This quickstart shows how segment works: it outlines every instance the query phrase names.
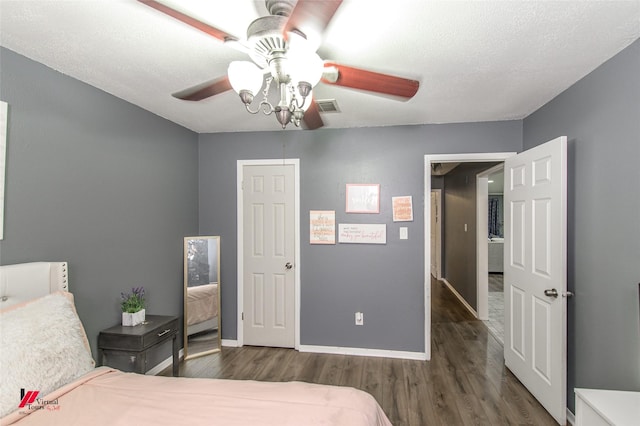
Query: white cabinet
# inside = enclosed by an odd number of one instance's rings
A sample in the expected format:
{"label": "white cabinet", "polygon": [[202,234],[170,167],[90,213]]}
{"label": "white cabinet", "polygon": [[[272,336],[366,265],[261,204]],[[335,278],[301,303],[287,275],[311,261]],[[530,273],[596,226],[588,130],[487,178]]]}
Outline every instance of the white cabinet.
{"label": "white cabinet", "polygon": [[503,263],[504,251],[503,249],[504,245],[504,241],[501,237],[500,239],[494,239],[489,241],[488,246],[488,273],[503,273],[504,271]]}
{"label": "white cabinet", "polygon": [[575,389],[576,397],[576,421],[575,426],[606,426],[610,425],[621,426],[635,426],[640,425],[640,392],[606,390],[590,389]]}

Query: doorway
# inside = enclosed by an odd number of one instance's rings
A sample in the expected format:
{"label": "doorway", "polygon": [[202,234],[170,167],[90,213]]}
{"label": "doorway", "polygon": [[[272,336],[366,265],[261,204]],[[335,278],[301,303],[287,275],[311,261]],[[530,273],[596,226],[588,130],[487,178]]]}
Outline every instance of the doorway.
{"label": "doorway", "polygon": [[[430,200],[432,162],[504,162],[505,173],[504,192],[505,217],[504,254],[505,336],[503,347],[505,365],[560,424],[566,423],[566,296],[566,234],[567,230],[566,211],[567,137],[563,136],[520,153],[425,155],[425,200]],[[427,359],[431,359],[430,252],[430,221],[431,209],[425,206],[425,349]]]}
{"label": "doorway", "polygon": [[[501,162],[517,153],[511,152],[505,152],[503,153],[487,153],[465,154],[447,154],[425,155],[425,200],[430,200],[430,195],[432,190],[431,179],[431,175],[432,165],[437,164],[468,162]],[[425,352],[427,359],[431,359],[431,261],[425,261],[425,279],[424,283],[425,289]],[[431,208],[426,206],[424,210],[425,218],[425,259],[431,259],[431,233],[430,229],[431,219]],[[485,216],[485,223],[488,221]],[[488,269],[485,265],[485,271]]]}

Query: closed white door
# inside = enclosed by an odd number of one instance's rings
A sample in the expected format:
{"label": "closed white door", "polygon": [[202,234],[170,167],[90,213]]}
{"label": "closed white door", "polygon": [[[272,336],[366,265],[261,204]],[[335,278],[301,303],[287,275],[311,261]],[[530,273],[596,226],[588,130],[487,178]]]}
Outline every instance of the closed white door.
{"label": "closed white door", "polygon": [[563,426],[566,422],[566,203],[566,137],[561,137],[505,160],[505,243],[504,266],[505,304],[505,331],[504,352],[505,364],[558,422]]}
{"label": "closed white door", "polygon": [[295,278],[294,274],[295,246],[295,169],[293,164],[284,165],[256,165],[243,167],[243,266],[243,326],[244,344],[258,346],[295,347]]}

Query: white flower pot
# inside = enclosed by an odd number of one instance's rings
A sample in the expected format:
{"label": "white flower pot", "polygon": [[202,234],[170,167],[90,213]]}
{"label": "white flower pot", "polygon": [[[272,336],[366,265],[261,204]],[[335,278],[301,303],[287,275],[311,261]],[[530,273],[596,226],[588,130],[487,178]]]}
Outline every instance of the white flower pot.
{"label": "white flower pot", "polygon": [[145,309],[140,310],[134,313],[130,313],[122,312],[122,326],[135,326],[144,322],[145,318]]}

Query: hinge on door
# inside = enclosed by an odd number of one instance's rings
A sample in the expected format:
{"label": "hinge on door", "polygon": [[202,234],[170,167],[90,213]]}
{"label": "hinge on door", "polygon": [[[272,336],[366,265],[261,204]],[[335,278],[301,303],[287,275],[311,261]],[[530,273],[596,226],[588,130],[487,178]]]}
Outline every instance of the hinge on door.
{"label": "hinge on door", "polygon": [[244,311],[243,313],[242,311],[241,316],[242,321],[244,321]]}

